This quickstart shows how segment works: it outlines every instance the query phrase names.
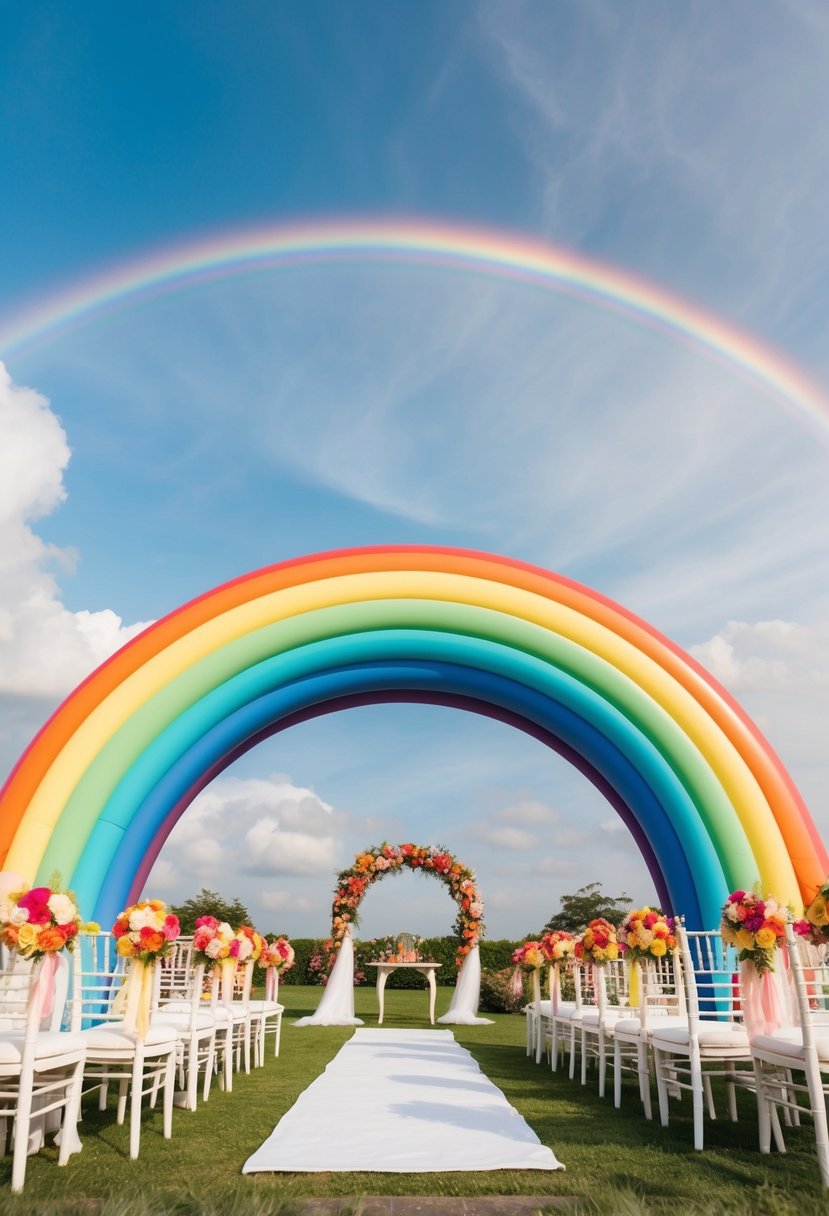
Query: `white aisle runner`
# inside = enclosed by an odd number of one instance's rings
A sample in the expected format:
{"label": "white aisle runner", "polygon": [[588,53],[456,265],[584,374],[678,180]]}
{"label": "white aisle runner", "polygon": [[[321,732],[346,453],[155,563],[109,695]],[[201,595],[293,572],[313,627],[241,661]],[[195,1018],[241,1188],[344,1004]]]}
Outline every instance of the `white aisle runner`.
{"label": "white aisle runner", "polygon": [[506,1169],[564,1169],[549,1148],[545,1147],[516,1110],[480,1070],[471,1054],[455,1042],[452,1031],[359,1029],[283,1117],[270,1136],[245,1164],[242,1172],[309,1171],[437,1172]]}

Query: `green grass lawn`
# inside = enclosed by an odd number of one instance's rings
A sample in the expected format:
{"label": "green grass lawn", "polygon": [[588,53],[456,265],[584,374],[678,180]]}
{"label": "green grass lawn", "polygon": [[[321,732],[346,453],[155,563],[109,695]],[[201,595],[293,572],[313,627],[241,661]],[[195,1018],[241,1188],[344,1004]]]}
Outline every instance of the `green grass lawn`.
{"label": "green grass lawn", "polygon": [[[705,1151],[694,1153],[689,1099],[673,1105],[669,1129],[643,1119],[634,1081],[626,1081],[621,1109],[616,1112],[610,1099],[599,1100],[592,1076],[586,1088],[525,1056],[523,1017],[494,1015],[494,1025],[452,1028],[457,1038],[566,1167],[566,1172],[521,1171],[421,1174],[323,1173],[240,1176],[241,1165],[353,1032],[346,1028],[293,1028],[291,1021],[316,1009],[321,989],[281,986],[280,998],[286,1007],[280,1057],[248,1075],[236,1075],[232,1094],[224,1094],[214,1084],[209,1101],[194,1112],[175,1110],[172,1141],[162,1139],[160,1113],[145,1112],[139,1160],[128,1161],[128,1128],[115,1125],[113,1109],[99,1114],[95,1098],[87,1103],[80,1131],[84,1149],[63,1169],[56,1168],[56,1151],[49,1148],[29,1160],[25,1194],[17,1200],[8,1194],[10,1157],[4,1158],[0,1213],[59,1213],[64,1216],[154,1216],[161,1213],[237,1216],[269,1213],[315,1195],[352,1197],[356,1215],[361,1195],[532,1195],[577,1197],[576,1211],[604,1213],[754,1213],[758,1216],[802,1216],[829,1211],[829,1201],[820,1190],[811,1128],[787,1129],[787,1155],[761,1156],[757,1150],[756,1110],[752,1094],[738,1094],[740,1123],[707,1122]],[[426,992],[386,990],[385,1027],[428,1027]],[[355,992],[356,1011],[368,1027],[377,1024],[375,989],[362,987]],[[438,1015],[449,1006],[450,989],[438,989]],[[341,1117],[349,1119],[346,1099]]]}

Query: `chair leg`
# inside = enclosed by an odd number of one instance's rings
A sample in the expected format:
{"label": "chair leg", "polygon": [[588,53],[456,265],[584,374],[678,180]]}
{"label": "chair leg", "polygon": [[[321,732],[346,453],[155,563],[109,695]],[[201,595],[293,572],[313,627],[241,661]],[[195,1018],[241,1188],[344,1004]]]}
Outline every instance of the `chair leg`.
{"label": "chair leg", "polygon": [[172,1121],[176,1074],[176,1059],[175,1052],[171,1052],[167,1059],[163,1087],[163,1135],[165,1139],[170,1139],[172,1135]]}
{"label": "chair leg", "polygon": [[710,1081],[708,1077],[703,1076],[700,1060],[692,1058],[690,1064],[692,1091],[694,1137],[694,1149],[700,1152],[703,1148],[704,1130],[704,1106],[703,1097],[705,1088],[710,1094]]}
{"label": "chair leg", "polygon": [[11,1186],[12,1193],[20,1193],[23,1189],[25,1178],[28,1150],[32,1103],[32,1083],[25,1084],[21,1077],[18,1087],[17,1108],[14,1127],[14,1139]]}
{"label": "chair leg", "polygon": [[277,1020],[274,1041],[274,1057],[279,1057],[281,1033],[282,1014],[280,1011],[277,1015]]}
{"label": "chair leg", "polygon": [[80,1145],[77,1130],[77,1126],[80,1116],[81,1099],[83,1086],[84,1068],[84,1060],[80,1060],[73,1070],[67,1089],[61,1129],[59,1135],[60,1149],[58,1161],[59,1166],[65,1165],[72,1152],[77,1150]]}
{"label": "chair leg", "polygon": [[139,1048],[135,1053],[133,1062],[130,1101],[129,1150],[130,1160],[136,1160],[139,1154],[141,1123],[141,1111],[144,1074],[144,1060],[143,1053]]}
{"label": "chair leg", "polygon": [[669,1123],[669,1105],[668,1090],[665,1072],[665,1056],[661,1051],[654,1049],[655,1072],[657,1083],[658,1099],[661,1125],[666,1128]]}
{"label": "chair leg", "polygon": [[758,1117],[759,1145],[760,1152],[767,1155],[770,1151],[771,1137],[771,1110],[765,1087],[765,1074],[763,1066],[760,1061],[755,1058],[753,1062],[755,1081]]}
{"label": "chair leg", "polygon": [[615,1039],[614,1043],[613,1066],[614,1096],[614,1108],[619,1109],[621,1105],[622,1073],[622,1047],[619,1039]]}

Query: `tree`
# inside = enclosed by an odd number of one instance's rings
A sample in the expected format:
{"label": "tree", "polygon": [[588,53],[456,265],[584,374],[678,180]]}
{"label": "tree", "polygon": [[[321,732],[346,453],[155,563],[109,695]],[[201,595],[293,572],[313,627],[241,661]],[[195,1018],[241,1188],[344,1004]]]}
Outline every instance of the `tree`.
{"label": "tree", "polygon": [[602,917],[614,924],[619,923],[631,906],[631,897],[625,894],[613,898],[601,892],[601,883],[594,882],[580,888],[573,894],[561,896],[561,909],[545,924],[545,931],[564,930],[573,933],[581,932],[591,920]]}
{"label": "tree", "polygon": [[183,935],[188,936],[193,934],[195,927],[195,920],[199,917],[209,915],[228,923],[234,928],[251,923],[250,913],[237,897],[229,901],[217,892],[204,888],[197,895],[187,900],[181,906],[171,905],[171,912],[178,917]]}

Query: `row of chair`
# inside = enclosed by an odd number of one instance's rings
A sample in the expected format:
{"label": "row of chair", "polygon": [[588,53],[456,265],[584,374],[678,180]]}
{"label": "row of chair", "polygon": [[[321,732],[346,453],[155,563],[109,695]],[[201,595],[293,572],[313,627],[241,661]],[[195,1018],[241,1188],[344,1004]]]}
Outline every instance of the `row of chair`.
{"label": "row of chair", "polygon": [[[630,968],[620,961],[596,968],[576,962],[572,964],[573,999],[541,1001],[539,991],[527,1009],[527,1048],[540,1062],[546,1047],[553,1070],[569,1057],[569,1076],[574,1079],[578,1060],[582,1085],[586,1083],[589,1065],[597,1065],[599,1094],[605,1095],[607,1062],[612,1062],[614,1104],[621,1106],[623,1074],[636,1075],[644,1115],[652,1118],[652,1082],[655,1077],[661,1124],[668,1126],[671,1100],[686,1092],[691,1094],[695,1150],[704,1148],[704,1113],[716,1118],[712,1077],[724,1079],[730,1118],[737,1119],[736,1086],[756,1092],[762,1152],[770,1151],[772,1134],[778,1151],[786,1151],[778,1110],[786,1123],[796,1123],[805,1112],[814,1122],[819,1170],[823,1186],[829,1186],[829,1141],[827,1137],[826,1097],[829,1092],[829,963],[810,948],[811,956],[804,964],[804,950],[790,927],[771,982],[776,986],[775,1006],[781,1013],[781,1025],[771,1033],[750,1033],[744,1018],[747,995],[741,984],[741,968],[735,948],[724,944],[718,931],[692,932],[678,926],[678,951],[662,959],[641,962],[637,1008],[631,1007]],[[557,979],[551,969],[551,991]]]}
{"label": "row of chair", "polygon": [[[136,1020],[124,1004],[126,966],[110,933],[79,934],[72,956],[71,977],[63,954],[33,966],[15,954],[4,956],[0,979],[0,1117],[13,1135],[12,1190],[23,1189],[27,1153],[42,1140],[43,1129],[62,1111],[59,1164],[80,1147],[76,1129],[83,1096],[98,1090],[100,1110],[106,1109],[110,1087],[117,1087],[116,1119],[122,1125],[129,1102],[129,1154],[134,1160],[139,1154],[142,1100],[148,1096],[153,1107],[161,1094],[163,1135],[170,1139],[174,1104],[194,1111],[200,1092],[206,1102],[214,1074],[225,1091],[232,1091],[233,1071],[264,1065],[267,1035],[273,1034],[274,1056],[279,1053],[283,1007],[274,999],[254,999],[251,995],[253,961],[238,970],[231,961],[221,983],[217,971],[205,976],[205,964],[194,957],[192,938],[178,938],[171,955],[142,972],[147,988],[148,1017]],[[50,1009],[45,1019],[44,996]]]}

